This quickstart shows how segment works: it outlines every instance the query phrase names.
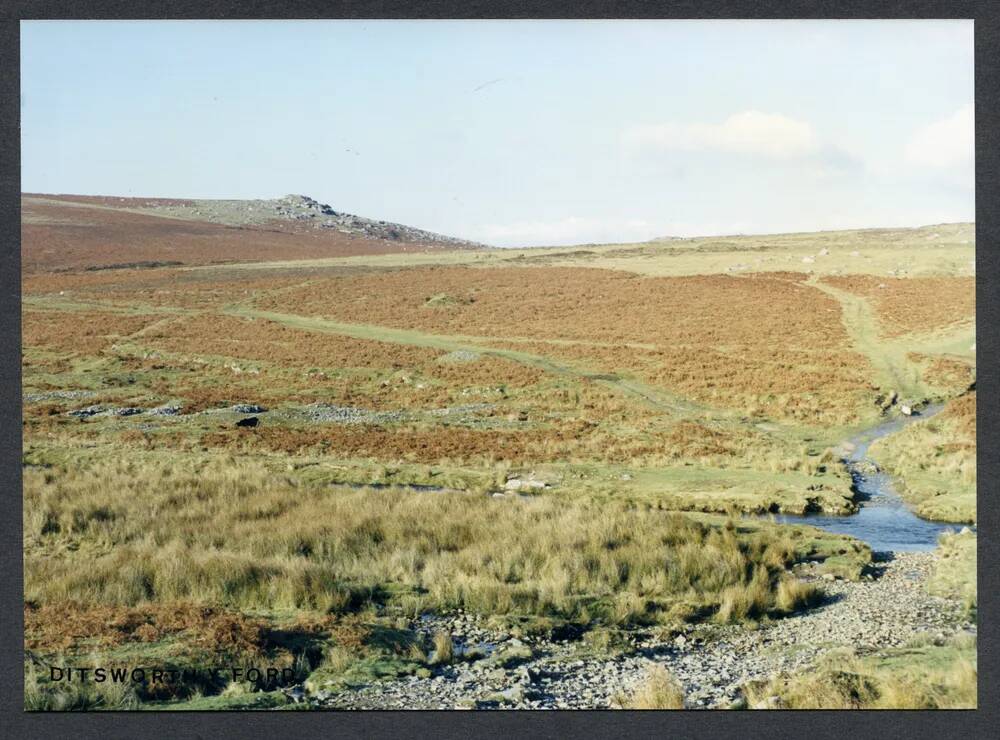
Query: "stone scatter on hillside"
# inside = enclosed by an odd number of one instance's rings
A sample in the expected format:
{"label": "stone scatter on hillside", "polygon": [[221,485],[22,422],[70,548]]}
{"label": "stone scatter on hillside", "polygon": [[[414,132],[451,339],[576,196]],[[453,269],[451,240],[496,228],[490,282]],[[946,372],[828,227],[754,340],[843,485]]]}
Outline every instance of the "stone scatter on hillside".
{"label": "stone scatter on hillside", "polygon": [[304,229],[331,230],[358,237],[445,247],[478,247],[477,243],[383,220],[377,220],[335,210],[331,206],[304,195],[288,195],[280,199],[228,200],[154,201],[146,204],[141,210],[170,216],[243,227],[274,228],[300,231]]}

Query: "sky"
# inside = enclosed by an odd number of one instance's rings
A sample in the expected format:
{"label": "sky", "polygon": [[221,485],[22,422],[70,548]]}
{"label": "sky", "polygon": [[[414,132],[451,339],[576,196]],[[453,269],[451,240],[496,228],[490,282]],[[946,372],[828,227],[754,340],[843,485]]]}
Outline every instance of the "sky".
{"label": "sky", "polygon": [[157,21],[133,22],[46,21],[21,23],[22,191],[32,192],[201,198],[271,198],[299,192],[344,211],[501,246],[560,245],[643,240],[658,237],[902,226],[974,220],[973,133],[973,21],[734,21]]}

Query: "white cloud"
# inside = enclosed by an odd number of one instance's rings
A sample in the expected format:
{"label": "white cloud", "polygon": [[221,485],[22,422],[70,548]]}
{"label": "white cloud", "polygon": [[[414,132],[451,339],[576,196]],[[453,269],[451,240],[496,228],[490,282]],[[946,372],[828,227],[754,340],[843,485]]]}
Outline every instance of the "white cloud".
{"label": "white cloud", "polygon": [[624,137],[627,146],[640,150],[716,151],[727,153],[736,153],[783,159],[812,154],[818,150],[817,136],[809,123],[778,114],[770,114],[752,110],[733,114],[719,124],[707,123],[677,124],[673,123],[634,126],[626,130]]}
{"label": "white cloud", "polygon": [[942,168],[952,167],[970,163],[974,160],[974,107],[970,104],[964,106],[948,117],[930,124],[916,131],[906,144],[904,155],[907,162],[913,165]]}

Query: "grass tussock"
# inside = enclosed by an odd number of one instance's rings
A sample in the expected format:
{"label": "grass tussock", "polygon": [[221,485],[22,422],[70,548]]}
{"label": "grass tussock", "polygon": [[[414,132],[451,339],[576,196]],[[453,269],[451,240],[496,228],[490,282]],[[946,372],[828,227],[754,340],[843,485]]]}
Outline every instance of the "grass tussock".
{"label": "grass tussock", "polygon": [[758,619],[769,614],[790,614],[818,603],[822,598],[822,591],[815,584],[807,583],[790,578],[781,578],[775,584],[765,567],[758,567],[748,583],[728,587],[721,593],[721,603],[715,619],[722,623],[736,623],[751,619]]}
{"label": "grass tussock", "polygon": [[970,618],[975,619],[978,605],[977,594],[977,534],[969,532],[964,534],[952,533],[945,534],[940,538],[938,552],[940,556],[928,581],[928,589],[932,594],[960,600],[965,607]]}
{"label": "grass tussock", "polygon": [[823,599],[823,591],[815,584],[797,580],[785,579],[779,583],[776,599],[776,608],[782,612],[791,613],[817,604]]}
{"label": "grass tussock", "polygon": [[25,663],[25,676],[23,705],[24,711],[33,712],[107,710],[111,711],[134,710],[140,707],[141,701],[133,687],[127,684],[108,681],[100,683],[92,682],[61,683],[56,687],[46,680],[47,668],[30,661]]}
{"label": "grass tussock", "polygon": [[448,632],[440,631],[434,635],[433,642],[434,647],[433,660],[434,664],[449,664],[455,659],[455,652],[452,637]]}
{"label": "grass tussock", "polygon": [[664,665],[655,664],[650,666],[643,682],[628,696],[620,697],[616,703],[621,709],[644,710],[672,710],[683,709],[685,695],[681,684],[668,670]]}
{"label": "grass tussock", "polygon": [[749,707],[755,708],[806,709],[968,709],[977,707],[977,676],[975,640],[959,637],[944,645],[915,645],[883,651],[874,655],[861,657],[851,650],[839,650],[826,654],[814,669],[797,674],[777,676],[769,681],[751,683],[744,688]]}
{"label": "grass tussock", "polygon": [[976,522],[976,495],[977,473],[976,448],[976,392],[971,392],[949,402],[938,415],[911,425],[895,434],[877,441],[871,448],[871,453],[885,469],[898,478],[900,494],[914,505],[918,515],[930,519],[960,523]]}
{"label": "grass tussock", "polygon": [[548,615],[577,620],[636,623],[674,620],[679,615],[716,615],[722,622],[787,611],[807,602],[785,579],[798,545],[792,534],[762,526],[749,531],[700,523],[677,513],[610,502],[600,504],[543,498],[497,500],[481,495],[309,488],[247,460],[224,459],[205,464],[107,459],[60,472],[25,470],[25,598],[40,605],[69,601],[125,606],[175,601],[222,605],[234,609],[306,609],[345,614],[371,603],[392,602],[414,612],[462,608],[479,613]]}

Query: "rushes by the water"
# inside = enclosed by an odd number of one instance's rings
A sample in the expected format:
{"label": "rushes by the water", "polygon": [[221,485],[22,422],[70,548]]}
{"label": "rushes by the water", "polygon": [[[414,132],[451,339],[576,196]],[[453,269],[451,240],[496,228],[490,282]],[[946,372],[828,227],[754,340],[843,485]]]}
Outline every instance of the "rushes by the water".
{"label": "rushes by the water", "polygon": [[447,664],[452,662],[455,658],[453,641],[450,634],[443,631],[438,631],[434,636],[433,642],[434,644],[433,663],[438,664]]}
{"label": "rushes by the water", "polygon": [[722,622],[791,611],[812,599],[811,591],[789,584],[786,570],[805,543],[804,536],[762,525],[751,530],[711,526],[669,511],[606,502],[599,504],[549,498],[496,500],[482,495],[306,488],[251,461],[230,459],[205,465],[113,459],[54,474],[26,469],[24,515],[26,600],[44,604],[65,601],[127,605],[183,600],[247,609],[306,609],[346,613],[370,603],[392,602],[410,612],[462,608],[479,613],[548,615],[587,622],[644,623],[713,615]]}

